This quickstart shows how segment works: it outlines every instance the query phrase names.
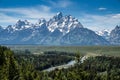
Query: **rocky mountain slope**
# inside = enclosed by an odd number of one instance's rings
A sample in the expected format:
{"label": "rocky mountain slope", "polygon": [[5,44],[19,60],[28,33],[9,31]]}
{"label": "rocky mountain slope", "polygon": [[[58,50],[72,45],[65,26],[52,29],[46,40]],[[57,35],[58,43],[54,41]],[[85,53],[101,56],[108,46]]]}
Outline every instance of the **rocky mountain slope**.
{"label": "rocky mountain slope", "polygon": [[109,41],[112,43],[110,44],[116,45],[120,45],[120,26],[117,25],[112,31],[111,30]]}
{"label": "rocky mountain slope", "polygon": [[35,24],[33,24],[29,22],[26,20],[24,21],[20,20],[19,19],[15,25],[10,25],[6,28],[4,30],[1,26],[0,29],[0,44],[32,44],[49,45],[108,45],[109,43],[108,41],[101,36],[98,35],[93,31],[83,27],[83,25],[75,18],[70,15],[68,15],[64,16],[61,12],[59,12],[49,20],[47,21],[44,19],[39,19],[37,23]]}
{"label": "rocky mountain slope", "polygon": [[112,31],[105,29],[101,31],[96,31],[96,35],[97,33],[100,37],[101,36],[107,40],[109,40],[110,32]]}

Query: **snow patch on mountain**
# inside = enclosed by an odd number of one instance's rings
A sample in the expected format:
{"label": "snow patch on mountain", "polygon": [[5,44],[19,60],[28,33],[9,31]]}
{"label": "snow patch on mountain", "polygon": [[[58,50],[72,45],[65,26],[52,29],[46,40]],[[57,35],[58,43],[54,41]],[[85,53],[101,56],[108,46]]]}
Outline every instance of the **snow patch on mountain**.
{"label": "snow patch on mountain", "polygon": [[111,35],[110,34],[111,31],[106,29],[105,29],[101,31],[96,31],[97,34],[101,36]]}
{"label": "snow patch on mountain", "polygon": [[120,45],[120,25],[118,25],[111,31],[109,41],[112,43],[110,44],[116,45]]}
{"label": "snow patch on mountain", "polygon": [[83,27],[82,24],[78,21],[79,20],[75,18],[70,15],[62,16],[64,15],[60,12],[58,13],[56,14],[58,15],[56,15],[48,21],[48,27],[49,31],[53,32],[57,27],[61,32],[63,32],[65,34],[69,32],[75,28],[76,27],[81,27],[82,28]]}
{"label": "snow patch on mountain", "polygon": [[100,36],[101,36],[106,39],[108,40],[110,35],[110,33],[111,31],[107,29],[105,29],[103,30],[94,32],[97,34]]}
{"label": "snow patch on mountain", "polygon": [[0,28],[0,35],[1,33],[0,39],[0,43],[3,44],[33,44],[50,45],[107,45],[110,43],[107,40],[100,36],[99,35],[104,35],[103,34],[102,32],[98,35],[94,32],[93,31],[83,27],[83,26],[78,20],[78,19],[70,15],[65,15],[65,16],[60,12],[59,12],[49,20],[47,22],[44,18],[40,18],[35,24],[28,22],[30,21],[24,20],[18,20],[16,24],[14,25],[10,25],[5,29]]}

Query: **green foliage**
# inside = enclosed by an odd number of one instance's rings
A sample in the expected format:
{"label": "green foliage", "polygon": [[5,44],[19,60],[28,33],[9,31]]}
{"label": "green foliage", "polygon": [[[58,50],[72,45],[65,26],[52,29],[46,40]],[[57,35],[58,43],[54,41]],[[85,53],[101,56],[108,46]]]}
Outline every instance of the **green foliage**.
{"label": "green foliage", "polygon": [[[120,58],[118,57],[110,57],[102,56],[98,56],[94,58],[88,58],[85,62],[78,65],[76,65],[73,67],[66,69],[62,69],[60,70],[58,69],[49,73],[49,75],[53,80],[57,80],[55,79],[60,80],[120,80],[120,63],[119,65],[120,61]],[[65,77],[64,78],[64,79],[61,78]]]}
{"label": "green foliage", "polygon": [[[11,50],[5,47],[1,47],[0,45],[0,52],[1,50],[0,55],[0,62],[1,60],[0,69],[0,79],[11,80],[17,79],[20,77],[17,75],[21,74],[19,72],[18,65],[14,58],[13,53]],[[4,74],[4,75],[3,76],[3,74]]]}
{"label": "green foliage", "polygon": [[35,71],[34,67],[32,67],[34,66],[28,63],[29,64],[27,64],[23,62],[22,61],[20,66],[16,60],[15,61],[14,55],[12,51],[6,47],[1,47],[0,45],[0,80],[35,80],[33,79],[39,80],[40,78],[39,77],[39,73]]}
{"label": "green foliage", "polygon": [[81,55],[79,51],[75,54],[75,59],[78,64],[79,64],[82,56]]}
{"label": "green foliage", "polygon": [[70,61],[73,59],[74,59],[74,54],[65,52],[51,51],[49,52],[43,52],[45,53],[41,55],[33,54],[27,54],[23,53],[25,54],[20,54],[16,53],[15,55],[16,59],[19,63],[23,62],[30,63],[33,65],[34,65],[35,69],[40,70],[40,71],[48,68],[52,66],[55,66],[68,63]]}
{"label": "green foliage", "polygon": [[[55,65],[57,64],[61,64],[66,62],[74,58],[72,57],[75,56],[75,55],[68,54],[63,52],[45,52],[45,54],[41,55],[37,55],[25,54],[27,55],[19,54],[15,55],[10,49],[6,47],[1,47],[0,45],[0,80],[120,80],[120,57],[101,56],[91,57],[84,61],[84,63],[81,63],[70,67],[66,69],[55,69],[54,71],[48,72],[40,71],[42,70],[38,69],[41,65],[43,70],[45,67],[45,65],[50,65],[54,63]],[[81,56],[80,52],[77,52],[76,55],[76,58],[79,63]],[[67,56],[65,55],[67,54]]]}
{"label": "green foliage", "polygon": [[12,48],[11,49],[17,52],[22,51],[19,53],[22,53],[26,51],[24,50],[28,50],[32,53],[37,53],[41,54],[41,52],[52,51],[69,52],[67,53],[76,53],[76,51],[80,51],[81,54],[85,55],[87,53],[94,53],[102,55],[106,55],[109,56],[107,55],[112,56],[119,56],[120,58],[120,46],[46,46],[32,45],[12,45],[8,47]]}

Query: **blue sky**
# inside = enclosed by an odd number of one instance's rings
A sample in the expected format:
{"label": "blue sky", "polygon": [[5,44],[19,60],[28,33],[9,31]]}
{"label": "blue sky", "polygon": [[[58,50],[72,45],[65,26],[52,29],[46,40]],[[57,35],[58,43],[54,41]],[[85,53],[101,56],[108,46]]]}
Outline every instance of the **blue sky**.
{"label": "blue sky", "polygon": [[65,15],[71,15],[74,17],[78,18],[80,22],[81,22],[83,26],[93,30],[98,30],[107,29],[111,30],[112,29],[117,25],[120,25],[120,0],[0,0],[0,25],[4,27],[5,27],[10,24],[13,25],[20,19],[23,20],[27,19],[29,21],[33,23],[36,23],[39,18],[45,18],[48,20],[58,12],[62,12],[64,16]]}

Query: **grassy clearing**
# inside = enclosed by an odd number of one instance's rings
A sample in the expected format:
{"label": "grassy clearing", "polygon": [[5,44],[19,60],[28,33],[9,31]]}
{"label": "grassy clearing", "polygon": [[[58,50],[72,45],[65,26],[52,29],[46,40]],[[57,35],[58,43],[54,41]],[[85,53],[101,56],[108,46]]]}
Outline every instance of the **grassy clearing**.
{"label": "grassy clearing", "polygon": [[9,47],[13,50],[24,50],[28,49],[30,52],[35,53],[39,53],[47,51],[55,51],[68,52],[75,53],[79,51],[81,54],[85,54],[92,53],[100,55],[115,56],[120,57],[120,46],[45,46],[31,45],[11,45],[7,46]]}

